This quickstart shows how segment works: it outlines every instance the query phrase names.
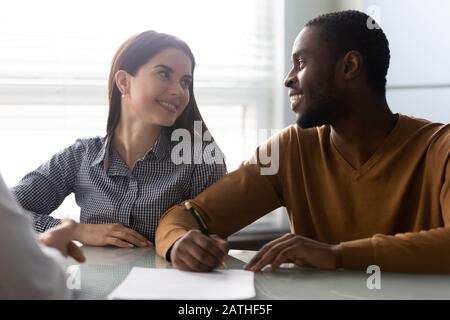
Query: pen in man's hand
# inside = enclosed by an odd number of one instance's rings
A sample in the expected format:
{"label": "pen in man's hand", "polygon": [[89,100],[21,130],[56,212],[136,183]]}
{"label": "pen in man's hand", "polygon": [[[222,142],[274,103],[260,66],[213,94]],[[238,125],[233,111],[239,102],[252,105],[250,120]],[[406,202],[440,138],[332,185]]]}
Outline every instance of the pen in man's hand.
{"label": "pen in man's hand", "polygon": [[[209,237],[210,235],[210,233],[206,224],[201,216],[197,211],[193,205],[188,201],[187,200],[184,204],[186,209],[189,211],[196,221],[199,226],[201,233]],[[227,268],[226,262],[222,261],[222,266],[225,268]]]}

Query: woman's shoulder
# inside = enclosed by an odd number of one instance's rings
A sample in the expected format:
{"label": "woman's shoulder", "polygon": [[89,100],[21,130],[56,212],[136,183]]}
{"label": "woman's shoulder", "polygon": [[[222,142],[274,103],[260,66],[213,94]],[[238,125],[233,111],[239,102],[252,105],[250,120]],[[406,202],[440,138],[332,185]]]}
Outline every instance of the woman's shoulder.
{"label": "woman's shoulder", "polygon": [[103,149],[106,142],[106,137],[96,136],[86,137],[77,138],[74,143],[69,146],[60,152],[64,153],[68,153],[66,152],[78,154],[93,153],[97,153]]}
{"label": "woman's shoulder", "polygon": [[99,162],[104,159],[104,154],[106,149],[107,141],[107,137],[96,136],[91,137],[83,137],[76,139],[76,141],[69,146],[62,150],[53,157],[53,159],[57,159],[59,161],[74,163],[80,163],[84,162],[90,164]]}
{"label": "woman's shoulder", "polygon": [[94,136],[90,137],[81,137],[77,139],[76,138],[75,144],[79,144],[88,147],[99,147],[103,146],[106,142],[106,137],[102,136]]}

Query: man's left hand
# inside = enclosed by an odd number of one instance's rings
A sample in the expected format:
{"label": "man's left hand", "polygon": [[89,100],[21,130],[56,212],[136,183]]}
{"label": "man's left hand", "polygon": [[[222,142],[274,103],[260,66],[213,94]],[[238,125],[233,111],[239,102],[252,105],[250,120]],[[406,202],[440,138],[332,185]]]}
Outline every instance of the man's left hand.
{"label": "man's left hand", "polygon": [[287,234],[266,244],[262,248],[247,265],[244,269],[257,272],[262,270],[265,266],[270,264],[274,272],[283,262],[289,262],[294,263],[299,266],[309,267],[313,267],[321,269],[334,269],[342,267],[341,256],[341,245],[332,245],[316,241],[308,238],[293,234]]}

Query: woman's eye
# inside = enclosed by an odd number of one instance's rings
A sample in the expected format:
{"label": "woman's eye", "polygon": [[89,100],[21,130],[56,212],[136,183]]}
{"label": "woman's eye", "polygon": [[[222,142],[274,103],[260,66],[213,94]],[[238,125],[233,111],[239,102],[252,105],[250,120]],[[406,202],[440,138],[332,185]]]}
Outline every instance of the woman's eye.
{"label": "woman's eye", "polygon": [[298,60],[298,65],[300,70],[302,70],[303,69],[305,64],[303,60]]}
{"label": "woman's eye", "polygon": [[167,71],[162,70],[158,72],[158,74],[161,78],[165,80],[168,79],[169,79],[170,75],[168,71]]}
{"label": "woman's eye", "polygon": [[181,83],[182,87],[186,89],[188,89],[191,83],[191,80],[189,79],[184,79],[186,80],[182,80]]}

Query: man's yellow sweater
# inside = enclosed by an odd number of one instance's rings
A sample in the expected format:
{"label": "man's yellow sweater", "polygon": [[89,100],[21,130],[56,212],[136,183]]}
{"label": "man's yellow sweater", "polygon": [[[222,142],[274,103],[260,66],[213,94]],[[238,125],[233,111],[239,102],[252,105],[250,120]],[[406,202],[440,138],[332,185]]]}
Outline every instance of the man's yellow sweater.
{"label": "man's yellow sweater", "polygon": [[[290,126],[258,148],[257,152],[269,153],[273,139],[279,139],[279,171],[273,175],[261,175],[261,164],[244,163],[240,168],[224,177],[192,200],[204,218],[211,232],[226,237],[280,206],[285,206],[289,216],[291,229],[293,233],[331,244],[341,243],[343,267],[347,269],[364,269],[373,264],[379,265],[382,271],[450,273],[450,126],[400,115],[396,125],[370,159],[358,169],[354,169],[339,153],[332,143],[329,126],[301,130],[297,125]],[[162,218],[156,234],[156,248],[159,255],[164,256],[175,241],[190,229],[199,227],[181,204],[168,210]]]}

